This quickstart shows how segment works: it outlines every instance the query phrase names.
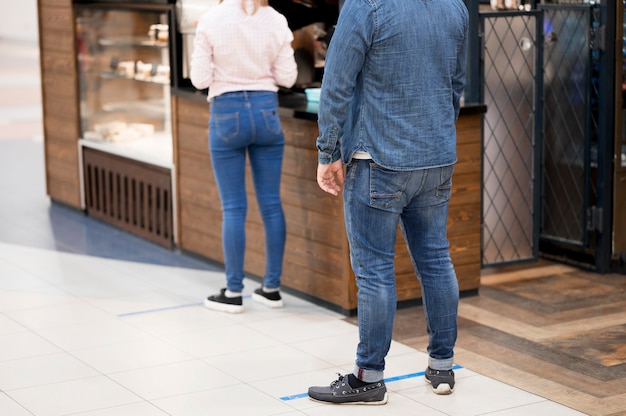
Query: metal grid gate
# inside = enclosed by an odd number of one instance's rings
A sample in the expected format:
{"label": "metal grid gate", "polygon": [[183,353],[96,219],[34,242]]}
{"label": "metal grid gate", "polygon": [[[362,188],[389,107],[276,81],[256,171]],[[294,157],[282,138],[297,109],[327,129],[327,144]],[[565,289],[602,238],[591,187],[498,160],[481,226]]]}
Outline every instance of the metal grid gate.
{"label": "metal grid gate", "polygon": [[610,223],[605,212],[610,212],[611,130],[612,75],[607,64],[612,58],[604,38],[613,32],[604,22],[612,15],[606,6],[583,0],[562,0],[558,3],[541,4],[529,12],[481,13],[479,22],[484,44],[482,49],[481,72],[483,84],[480,98],[487,106],[483,137],[483,207],[482,262],[484,267],[536,259],[539,254],[582,265],[595,266],[598,271],[604,270],[610,254]]}
{"label": "metal grid gate", "polygon": [[481,99],[488,107],[484,120],[483,145],[483,205],[482,266],[489,266],[537,259],[538,253],[540,190],[540,151],[542,119],[542,13],[537,11],[525,12],[509,12],[481,13],[480,30],[484,41],[481,68],[483,87]]}
{"label": "metal grid gate", "polygon": [[550,99],[554,106],[545,127],[544,160],[544,184],[546,188],[542,213],[543,217],[540,247],[542,255],[594,269],[602,274],[608,271],[612,253],[612,209],[614,165],[615,69],[616,55],[613,41],[616,34],[615,1],[590,2],[583,0],[575,0],[573,4],[544,4],[545,30],[554,41],[546,45],[546,104]]}
{"label": "metal grid gate", "polygon": [[545,115],[543,184],[544,188],[541,238],[579,247],[587,245],[587,208],[596,198],[596,186],[591,179],[590,170],[597,161],[597,148],[591,146],[592,137],[598,129],[597,112],[593,111],[594,102],[597,109],[598,85],[594,80],[589,38],[594,16],[590,5],[578,4],[567,4],[549,5],[541,5],[544,12],[546,38],[545,51],[545,106],[551,110]]}

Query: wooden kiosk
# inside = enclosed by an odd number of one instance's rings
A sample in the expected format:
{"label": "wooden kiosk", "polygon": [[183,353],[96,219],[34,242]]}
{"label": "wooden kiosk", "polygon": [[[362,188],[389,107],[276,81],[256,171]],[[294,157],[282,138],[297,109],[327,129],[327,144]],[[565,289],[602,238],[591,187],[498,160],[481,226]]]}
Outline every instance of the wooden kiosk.
{"label": "wooden kiosk", "polygon": [[[284,289],[344,314],[353,314],[357,308],[356,287],[350,265],[348,245],[343,220],[342,199],[323,193],[316,184],[317,151],[314,145],[318,130],[314,112],[307,110],[304,94],[296,94],[285,101],[292,101],[280,109],[286,140],[282,185],[282,194],[287,225],[287,242],[282,280]],[[77,145],[80,138],[79,78],[78,73],[74,8],[72,0],[38,0],[39,15],[47,193],[53,201],[84,210],[84,185],[81,176],[83,160],[82,147]],[[172,84],[170,100],[172,125],[172,211],[173,233],[170,243],[185,251],[219,262],[223,261],[221,245],[221,210],[207,145],[209,110],[205,95]],[[481,201],[481,134],[484,105],[467,105],[462,109],[458,124],[458,163],[455,168],[448,229],[452,257],[462,293],[475,293],[480,286],[481,247],[480,243]],[[265,268],[263,229],[253,189],[248,186],[249,206],[245,268],[251,276],[262,276]],[[421,291],[402,238],[399,232],[396,263],[398,299],[400,303],[419,302]]]}

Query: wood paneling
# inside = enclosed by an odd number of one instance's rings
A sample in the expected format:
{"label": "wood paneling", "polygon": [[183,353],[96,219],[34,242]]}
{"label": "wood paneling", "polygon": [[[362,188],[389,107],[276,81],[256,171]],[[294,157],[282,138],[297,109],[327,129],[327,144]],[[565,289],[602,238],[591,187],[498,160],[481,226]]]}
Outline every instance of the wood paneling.
{"label": "wood paneling", "polygon": [[50,6],[63,7],[70,8],[72,5],[72,0],[39,0],[39,3],[40,7],[43,6]]}
{"label": "wood paneling", "polygon": [[[347,311],[355,308],[355,290],[352,279],[345,278],[350,271],[344,227],[336,223],[342,214],[341,199],[324,194],[317,186],[315,177],[317,158],[314,147],[299,147],[298,140],[306,138],[311,143],[317,132],[315,123],[302,120],[295,123],[288,117],[283,117],[286,135],[286,142],[281,191],[288,232],[284,261],[282,282],[284,286],[327,302]],[[221,213],[220,202],[213,176],[208,146],[208,104],[177,98],[176,132],[178,145],[177,176],[179,190],[180,234],[180,248],[223,262],[221,250]],[[251,173],[248,166],[247,181],[249,205],[247,226],[246,271],[261,277],[265,270],[264,232],[251,180]]]}
{"label": "wood paneling", "polygon": [[70,53],[66,53],[55,49],[51,49],[44,54],[41,58],[41,63],[45,69],[45,73],[51,75],[55,76],[45,81],[57,81],[68,89],[67,93],[62,95],[69,96],[73,91],[76,98],[76,78],[72,78],[71,75],[75,70],[75,56]]}
{"label": "wood paneling", "polygon": [[51,199],[77,208],[81,207],[80,195],[79,164],[77,143],[80,132],[78,98],[74,21],[72,2],[68,0],[38,0],[38,7],[42,88],[46,166],[46,176],[47,192]]}
{"label": "wood paneling", "polygon": [[[343,219],[343,200],[320,191],[316,181],[317,153],[314,146],[318,128],[315,122],[294,118],[281,108],[281,120],[285,134],[285,153],[281,186],[281,192],[287,225],[287,242],[284,261],[282,282],[283,286],[304,294],[347,314],[353,313],[357,305],[355,280],[350,266],[348,246]],[[208,148],[208,130],[209,108],[207,103],[176,97],[176,122],[178,201],[180,217],[180,242],[181,248],[221,262],[224,258],[221,249],[221,211],[219,198],[213,176]],[[451,247],[451,253],[461,290],[466,291],[478,289],[480,277],[480,228],[481,130],[482,114],[460,116],[458,127],[459,162],[455,167],[448,231]],[[247,240],[245,268],[251,274],[262,277],[265,269],[264,231],[252,187],[251,174],[248,166],[247,179],[249,204],[248,219],[246,226]],[[413,269],[402,235],[398,232],[396,263],[398,301],[418,300],[421,295],[421,288]]]}
{"label": "wood paneling", "polygon": [[[62,36],[70,30],[73,38],[73,30],[74,25],[73,12],[71,3],[65,5],[61,4],[57,5],[44,5],[40,4],[40,10],[41,14],[39,20],[40,27],[43,31],[43,33],[48,34],[52,37],[56,34],[52,31],[58,31],[59,39],[67,40],[67,36]],[[59,49],[63,43],[62,41],[55,49]],[[47,3],[44,1],[40,1],[40,3]],[[46,35],[44,38],[48,38]]]}
{"label": "wood paneling", "polygon": [[86,147],[82,147],[85,184],[85,202],[87,214],[129,232],[167,248],[173,248],[172,186],[170,169],[155,166]]}

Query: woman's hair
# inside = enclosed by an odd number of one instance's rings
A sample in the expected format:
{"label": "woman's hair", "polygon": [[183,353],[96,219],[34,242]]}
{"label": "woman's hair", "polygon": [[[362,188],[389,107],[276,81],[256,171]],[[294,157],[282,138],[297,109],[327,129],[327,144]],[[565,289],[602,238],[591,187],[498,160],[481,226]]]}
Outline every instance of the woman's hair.
{"label": "woman's hair", "polygon": [[[268,0],[252,0],[253,6],[252,10],[250,14],[255,14],[259,8],[264,6],[268,6]],[[241,6],[243,10],[247,15],[248,12],[246,5],[249,0],[241,0]]]}

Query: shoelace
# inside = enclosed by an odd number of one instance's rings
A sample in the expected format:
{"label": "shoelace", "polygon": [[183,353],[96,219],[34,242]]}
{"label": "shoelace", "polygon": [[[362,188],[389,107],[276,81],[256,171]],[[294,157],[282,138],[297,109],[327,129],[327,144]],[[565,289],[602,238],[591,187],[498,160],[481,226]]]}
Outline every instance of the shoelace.
{"label": "shoelace", "polygon": [[334,387],[340,383],[344,381],[345,377],[345,376],[339,373],[337,373],[338,377],[338,379],[332,382],[331,383],[331,387]]}

